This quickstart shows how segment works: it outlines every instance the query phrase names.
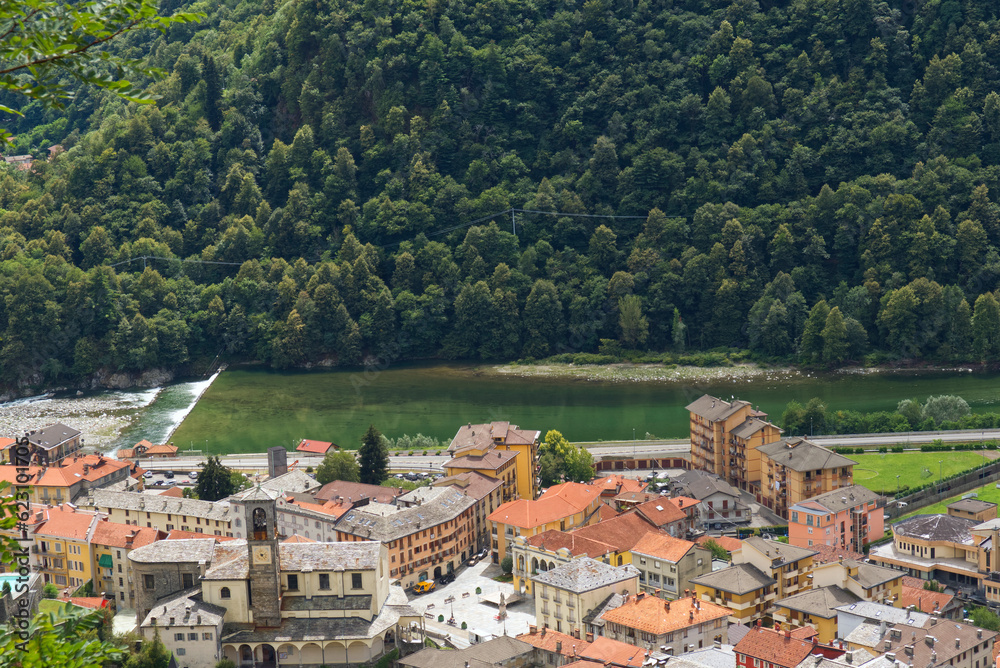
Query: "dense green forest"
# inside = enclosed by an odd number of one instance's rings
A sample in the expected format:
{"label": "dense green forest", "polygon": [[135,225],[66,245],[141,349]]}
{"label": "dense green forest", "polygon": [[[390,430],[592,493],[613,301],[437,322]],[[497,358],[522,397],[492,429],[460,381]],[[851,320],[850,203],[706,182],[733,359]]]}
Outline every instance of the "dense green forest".
{"label": "dense green forest", "polygon": [[7,154],[33,153],[33,168],[0,172],[0,376],[8,383],[47,385],[80,382],[98,370],[181,369],[213,359],[260,360],[281,368],[316,362],[345,365],[427,357],[509,360],[572,353],[738,349],[769,359],[821,364],[918,358],[942,362],[1000,359],[1000,125],[1000,5],[986,0],[480,0],[288,0],[228,0],[190,4],[167,0],[163,10],[204,11],[205,21],[123,38],[113,47],[167,71],[151,88],[159,103],[138,107],[103,91],[84,91],[64,112],[29,103],[8,126],[17,138]]}

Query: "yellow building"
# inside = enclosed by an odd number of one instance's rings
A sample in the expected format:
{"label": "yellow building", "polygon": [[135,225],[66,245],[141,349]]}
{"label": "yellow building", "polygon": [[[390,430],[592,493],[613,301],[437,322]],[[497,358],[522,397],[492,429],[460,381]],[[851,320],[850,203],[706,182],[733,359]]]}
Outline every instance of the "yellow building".
{"label": "yellow building", "polygon": [[630,565],[614,567],[587,557],[582,557],[535,576],[535,598],[536,618],[538,626],[553,628],[558,632],[583,637],[586,632],[584,620],[613,595],[635,594],[638,588],[638,571]]}
{"label": "yellow building", "polygon": [[897,607],[902,607],[902,579],[905,574],[897,570],[842,557],[837,561],[814,566],[812,570],[812,587],[817,588],[832,586],[838,586],[865,601],[883,603]]}
{"label": "yellow building", "polygon": [[494,479],[502,481],[501,498],[503,502],[513,501],[522,498],[530,499],[534,497],[520,497],[518,489],[517,466],[518,452],[503,450],[490,450],[480,454],[468,453],[450,460],[444,464],[445,473],[447,477],[457,476],[469,473],[476,473]]}
{"label": "yellow building", "polygon": [[127,556],[130,551],[156,541],[166,539],[168,534],[152,528],[141,528],[108,521],[104,518],[96,524],[90,540],[94,561],[93,570],[94,574],[93,589],[95,594],[107,593],[113,596],[119,608],[133,608],[135,604],[135,594],[131,566]]}
{"label": "yellow building", "polygon": [[492,526],[493,561],[498,563],[511,553],[514,539],[520,535],[527,538],[551,530],[563,531],[599,522],[601,505],[599,488],[577,483],[565,483],[551,487],[537,500],[520,499],[505,503],[487,517]]}
{"label": "yellow building", "polygon": [[513,573],[515,590],[526,595],[533,595],[533,579],[535,575],[552,570],[575,559],[587,557],[610,564],[614,554],[614,547],[606,543],[575,535],[575,533],[550,530],[531,537],[517,536],[512,543]]}
{"label": "yellow building", "polygon": [[929,515],[918,515],[892,525],[893,541],[870,549],[870,560],[874,563],[903,571],[902,575],[911,575],[926,580],[935,580],[947,586],[980,587],[988,571],[996,570],[992,553],[995,529],[1000,523],[997,519],[979,525],[973,520],[941,514]]}
{"label": "yellow building", "polygon": [[213,536],[233,536],[232,515],[230,503],[218,503],[187,498],[97,489],[90,493],[85,501],[81,499],[82,504],[108,515],[110,521],[139,527],[154,528],[168,533],[175,530],[203,533]]}
{"label": "yellow building", "polygon": [[761,478],[757,492],[758,500],[784,518],[788,519],[788,508],[798,503],[821,494],[853,485],[853,467],[856,462],[802,438],[788,438],[756,448],[760,458]]}
{"label": "yellow building", "polygon": [[731,552],[733,564],[751,563],[777,582],[775,592],[777,599],[786,598],[812,586],[809,577],[813,568],[813,558],[817,554],[815,550],[793,546],[776,541],[766,540],[759,537],[752,537],[743,541],[740,548]]}
{"label": "yellow building", "polygon": [[731,612],[729,622],[740,623],[750,626],[754,620],[762,618],[768,611],[775,598],[775,588],[777,581],[752,564],[743,563],[705,574],[690,580],[695,589],[697,599],[728,607]]}
{"label": "yellow building", "polygon": [[[468,456],[483,456],[490,452],[511,452],[516,453],[514,460],[516,482],[515,487],[516,496],[504,501],[518,498],[527,499],[535,499],[539,492],[538,466],[541,432],[537,430],[522,429],[516,425],[500,421],[487,424],[470,424],[460,427],[447,451],[453,458],[458,459]],[[463,470],[478,470],[488,475],[483,469],[460,469],[456,472]]]}
{"label": "yellow building", "polygon": [[142,478],[131,478],[131,463],[110,459],[100,455],[75,455],[61,460],[62,465],[45,467],[39,466],[20,467],[12,465],[0,465],[0,480],[16,485],[29,486],[30,501],[34,504],[57,505],[68,502],[75,503],[91,490],[126,481],[128,486],[137,489],[142,489]]}
{"label": "yellow building", "polygon": [[100,518],[98,513],[76,509],[71,504],[39,510],[35,515],[41,514],[40,521],[32,533],[33,543],[32,550],[38,557],[38,563],[45,583],[55,584],[65,594],[70,594],[92,578],[94,559],[90,542]]}
{"label": "yellow building", "polygon": [[795,628],[809,626],[817,630],[819,642],[827,644],[837,637],[838,625],[838,607],[856,603],[861,599],[851,592],[835,585],[831,585],[803,591],[793,596],[775,602],[773,616],[775,622]]}
{"label": "yellow building", "polygon": [[761,471],[757,449],[761,446],[778,441],[782,430],[766,420],[767,414],[753,408],[749,402],[739,400],[727,401],[708,395],[704,395],[686,407],[690,414],[691,459],[693,468],[705,470],[714,473],[743,490],[749,490],[752,483],[760,481]]}

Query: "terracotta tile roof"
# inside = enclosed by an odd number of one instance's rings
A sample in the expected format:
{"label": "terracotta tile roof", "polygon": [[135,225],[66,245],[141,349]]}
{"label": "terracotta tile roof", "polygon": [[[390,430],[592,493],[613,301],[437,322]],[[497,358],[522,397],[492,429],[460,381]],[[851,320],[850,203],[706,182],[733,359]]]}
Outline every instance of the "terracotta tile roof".
{"label": "terracotta tile roof", "polygon": [[121,459],[125,459],[136,458],[153,455],[174,455],[178,452],[179,448],[171,444],[159,444],[155,445],[144,439],[131,448],[121,449],[117,451],[116,456]]}
{"label": "terracotta tile roof", "polygon": [[607,622],[615,623],[650,634],[661,635],[705,623],[728,618],[731,612],[728,608],[705,601],[698,602],[694,597],[683,598],[673,601],[665,601],[656,596],[639,594],[629,598],[621,607],[604,612],[602,618]]}
{"label": "terracotta tile roof", "polygon": [[3,450],[16,443],[16,439],[7,437],[0,437],[0,450]]}
{"label": "terracotta tile roof", "polygon": [[[543,628],[535,632],[518,635],[517,639],[527,643],[540,650],[563,655],[568,657],[579,656],[590,644],[583,640],[577,639],[570,635]],[[560,649],[557,650],[557,643]]]}
{"label": "terracotta tile roof", "polygon": [[693,498],[682,496],[677,496],[665,499],[670,503],[673,504],[682,510],[686,511],[690,508],[694,508],[698,505],[699,501]]}
{"label": "terracotta tile roof", "polygon": [[610,506],[606,504],[602,504],[599,509],[599,522],[602,522],[618,516],[621,514],[621,513]]}
{"label": "terracotta tile roof", "polygon": [[916,587],[917,588],[922,588],[925,580],[916,577],[904,575],[901,580],[901,584],[904,586]]}
{"label": "terracotta tile roof", "polygon": [[31,478],[27,483],[33,486],[55,487],[66,488],[85,480],[89,482],[96,482],[109,475],[129,467],[129,463],[116,460],[100,455],[83,455],[62,460],[63,466],[38,467],[40,466],[18,467],[11,465],[0,465],[0,481],[17,482],[18,468],[27,468],[26,474]]}
{"label": "terracotta tile roof", "polygon": [[567,664],[563,664],[563,668],[604,668],[605,664],[601,662],[585,660],[579,660]]}
{"label": "terracotta tile roof", "polygon": [[490,450],[481,455],[467,455],[454,458],[443,464],[446,470],[450,468],[467,469],[477,469],[496,470],[500,469],[506,465],[518,455],[518,451],[514,450]]}
{"label": "terracotta tile roof", "polygon": [[578,660],[573,663],[563,665],[587,665],[593,661],[602,666],[631,667],[642,666],[645,656],[645,650],[622,642],[599,636],[590,643],[566,634],[546,629],[519,635],[517,639],[527,643],[542,651],[558,654]]}
{"label": "terracotta tile roof", "polygon": [[334,518],[338,518],[344,515],[351,509],[353,504],[346,501],[342,502],[331,501],[327,501],[323,503],[312,503],[308,501],[289,498],[288,503],[298,507],[331,516]]}
{"label": "terracotta tile roof", "polygon": [[235,540],[237,539],[233,537],[220,536],[198,532],[187,531],[176,529],[169,532],[166,538],[170,540],[199,539],[211,538],[221,542]]}
{"label": "terracotta tile roof", "polygon": [[434,487],[452,486],[468,496],[480,500],[487,497],[503,485],[503,480],[490,477],[475,471],[466,471],[456,475],[445,477],[432,483]]}
{"label": "terracotta tile roof", "polygon": [[675,505],[663,499],[659,499],[640,504],[635,507],[635,511],[640,514],[658,527],[672,523],[685,521],[687,518],[687,514]]}
{"label": "terracotta tile roof", "polygon": [[784,634],[770,629],[753,627],[740,641],[733,649],[736,654],[767,661],[783,668],[793,668],[798,665],[813,652],[814,646],[811,642],[804,639],[793,638]]}
{"label": "terracotta tile roof", "polygon": [[710,540],[715,542],[728,551],[732,552],[732,551],[740,549],[742,546],[742,541],[733,537],[725,536],[706,536],[708,535],[697,538],[695,542],[700,545],[703,545]]}
{"label": "terracotta tile roof", "polygon": [[590,484],[600,487],[604,496],[615,496],[622,493],[633,492],[643,492],[649,484],[638,480],[627,478],[620,474],[614,474],[609,476],[593,480]]}
{"label": "terracotta tile roof", "polygon": [[600,488],[571,482],[550,487],[538,500],[521,499],[504,503],[486,518],[495,522],[522,528],[533,528],[568,517],[583,511],[600,496]]}
{"label": "terracotta tile roof", "polygon": [[942,611],[952,602],[955,596],[940,592],[933,592],[922,587],[915,587],[904,584],[901,589],[901,604],[903,608],[907,608],[911,605],[916,606],[916,611],[927,613],[934,613]]}
{"label": "terracotta tile roof", "polygon": [[557,530],[548,530],[527,539],[527,544],[552,552],[565,548],[574,556],[588,556],[596,559],[609,553],[615,552],[614,546],[604,542],[578,535],[572,532],[565,532]]}
{"label": "terracotta tile roof", "polygon": [[597,636],[590,645],[580,652],[586,659],[590,659],[621,667],[639,667],[643,665],[645,660],[645,650],[641,648],[619,641],[613,640],[603,636]]}
{"label": "terracotta tile roof", "polygon": [[627,552],[648,533],[657,529],[640,515],[634,512],[621,515],[601,522],[597,524],[578,528],[572,532],[577,535],[611,544],[618,552]]}
{"label": "terracotta tile roof", "polygon": [[295,534],[286,539],[280,542],[284,544],[295,543],[315,543],[319,541],[311,539]]}
{"label": "terracotta tile roof", "polygon": [[331,442],[326,442],[314,440],[303,439],[296,448],[297,451],[310,453],[325,454],[331,449],[338,450],[340,447]]}
{"label": "terracotta tile roof", "polygon": [[131,534],[133,538],[131,545],[132,549],[146,545],[158,540],[162,540],[167,537],[167,533],[156,529],[111,522],[104,519],[95,526],[91,540],[92,544],[125,549],[128,545],[128,538]]}
{"label": "terracotta tile roof", "polygon": [[69,603],[76,606],[95,609],[107,607],[108,605],[108,600],[102,597],[61,597],[57,600]]}
{"label": "terracotta tile roof", "polygon": [[671,562],[676,563],[694,547],[695,543],[673,537],[665,533],[651,531],[641,538],[630,550],[634,553],[638,553]]}
{"label": "terracotta tile roof", "polygon": [[400,488],[389,487],[342,481],[332,481],[319,489],[313,496],[314,502],[321,503],[340,497],[346,501],[347,499],[356,500],[362,498],[369,498],[374,502],[391,504],[399,496],[406,492]]}
{"label": "terracotta tile roof", "polygon": [[75,510],[68,505],[63,505],[49,508],[42,510],[44,520],[35,530],[36,535],[89,542],[90,536],[98,521],[96,513],[89,511],[83,511]]}
{"label": "terracotta tile roof", "polygon": [[820,565],[837,561],[841,559],[850,560],[863,561],[865,556],[851,550],[839,546],[817,545],[812,547],[817,553],[813,558],[814,565]]}
{"label": "terracotta tile roof", "polygon": [[164,489],[160,491],[159,496],[175,498],[184,498],[183,493],[183,489],[179,486],[176,485],[171,487]]}

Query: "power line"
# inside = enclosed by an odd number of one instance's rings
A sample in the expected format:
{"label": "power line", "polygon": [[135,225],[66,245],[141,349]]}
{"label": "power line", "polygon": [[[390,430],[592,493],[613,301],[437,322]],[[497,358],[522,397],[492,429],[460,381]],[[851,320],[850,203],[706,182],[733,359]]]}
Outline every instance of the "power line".
{"label": "power line", "polygon": [[173,261],[200,264],[223,265],[236,266],[240,266],[244,263],[215,261],[208,261],[180,258],[171,258],[159,256],[138,256],[109,265],[106,265],[112,268],[125,264],[140,260],[144,262],[147,260],[156,260]]}

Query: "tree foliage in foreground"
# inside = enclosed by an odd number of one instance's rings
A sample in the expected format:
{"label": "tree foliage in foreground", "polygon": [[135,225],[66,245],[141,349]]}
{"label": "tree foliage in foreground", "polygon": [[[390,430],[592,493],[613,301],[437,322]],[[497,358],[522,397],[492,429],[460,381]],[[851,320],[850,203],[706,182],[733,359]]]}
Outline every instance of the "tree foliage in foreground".
{"label": "tree foliage in foreground", "polygon": [[322,462],[317,468],[316,479],[318,483],[325,484],[337,480],[352,482],[360,482],[360,468],[353,452],[341,451],[331,451],[326,454]]}
{"label": "tree foliage in foreground", "polygon": [[539,445],[539,461],[541,468],[539,474],[543,487],[563,482],[588,482],[593,479],[594,473],[592,456],[585,448],[574,446],[559,431],[551,430],[546,433],[544,441]]}

